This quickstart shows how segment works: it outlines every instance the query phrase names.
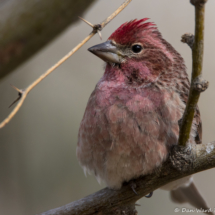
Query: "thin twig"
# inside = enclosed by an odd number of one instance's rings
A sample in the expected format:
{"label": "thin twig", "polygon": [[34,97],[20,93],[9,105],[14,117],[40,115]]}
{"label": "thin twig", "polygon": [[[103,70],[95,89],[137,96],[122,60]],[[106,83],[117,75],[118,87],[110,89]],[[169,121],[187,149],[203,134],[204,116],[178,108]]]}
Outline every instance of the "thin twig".
{"label": "thin twig", "polygon": [[191,0],[191,2],[195,7],[195,36],[194,43],[192,49],[192,57],[193,61],[192,70],[192,74],[191,85],[188,100],[180,128],[180,132],[178,144],[184,146],[185,146],[189,138],[190,133],[193,119],[197,104],[198,101],[200,96],[200,91],[195,87],[199,85],[201,86],[203,84],[201,80],[202,71],[203,59],[203,55],[204,33],[204,22],[205,6],[206,0]]}
{"label": "thin twig", "polygon": [[101,23],[102,29],[114,18],[129,4],[132,0],[126,0],[119,8],[106,19]]}
{"label": "thin twig", "polygon": [[93,28],[95,26],[93,24],[81,17],[77,17],[79,18],[87,24]]}
{"label": "thin twig", "polygon": [[[71,51],[65,56],[60,60],[53,66],[49,69],[42,75],[24,90],[23,90],[18,103],[16,106],[6,119],[3,120],[0,124],[0,128],[2,128],[13,118],[20,108],[21,107],[29,92],[38,84],[52,72],[63,63],[70,57],[79,49],[89,40],[99,31],[100,31],[104,28],[107,24],[121,12],[132,0],[126,0],[118,9],[99,25],[94,25],[93,27],[93,31],[80,43]],[[100,32],[99,32],[100,38],[101,36]]]}
{"label": "thin twig", "polygon": [[53,66],[49,69],[37,79],[23,91],[21,96],[19,102],[13,110],[5,120],[1,122],[0,127],[1,128],[5,126],[15,115],[18,111],[22,105],[27,96],[28,93],[38,84],[45,78],[53,71],[64,62],[72,55],[82,46],[91,38],[95,35],[95,32],[93,32],[88,36],[80,43],[71,51],[59,61]]}

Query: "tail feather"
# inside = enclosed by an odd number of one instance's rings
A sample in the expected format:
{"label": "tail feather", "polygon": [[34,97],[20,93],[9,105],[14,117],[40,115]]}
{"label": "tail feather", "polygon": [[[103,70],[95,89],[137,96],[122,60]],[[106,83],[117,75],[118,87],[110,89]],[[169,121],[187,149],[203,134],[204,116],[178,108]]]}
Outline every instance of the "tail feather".
{"label": "tail feather", "polygon": [[192,205],[194,207],[198,209],[202,209],[209,212],[205,212],[207,214],[214,215],[214,213],[209,211],[210,208],[208,206],[206,202],[201,195],[197,189],[194,183],[192,182],[189,186],[183,187],[179,187],[178,189],[174,190],[173,189],[170,193],[172,201],[176,203],[188,203]]}

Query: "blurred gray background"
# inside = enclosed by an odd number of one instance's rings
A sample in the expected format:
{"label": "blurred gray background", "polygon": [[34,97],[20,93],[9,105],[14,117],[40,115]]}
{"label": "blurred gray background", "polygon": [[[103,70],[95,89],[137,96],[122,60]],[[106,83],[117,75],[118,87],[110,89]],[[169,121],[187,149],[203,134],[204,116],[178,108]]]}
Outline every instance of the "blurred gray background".
{"label": "blurred gray background", "polygon": [[[87,51],[88,48],[101,42],[97,34],[75,54],[30,92],[20,111],[8,125],[0,131],[0,215],[30,215],[58,207],[86,196],[104,187],[98,184],[94,176],[85,177],[76,157],[76,149],[78,129],[89,97],[96,84],[103,74],[104,63]],[[128,7],[102,30],[103,42],[109,37],[111,33],[123,23],[132,19],[148,17],[155,23],[165,39],[172,44],[185,60],[189,76],[191,69],[191,51],[188,46],[180,42],[181,35],[187,32],[194,32],[194,7],[190,5],[189,0],[133,0]],[[10,83],[22,89],[27,86],[87,36],[91,30],[85,23],[79,21],[71,26],[39,52],[9,75],[0,81],[0,118],[1,122],[13,109],[8,109],[9,104],[17,97],[17,93],[11,88]],[[201,97],[199,103],[203,125],[203,143],[215,140],[214,128],[215,122],[214,110],[215,106],[215,76],[214,72],[215,64],[214,56],[215,44],[214,40],[215,34],[214,22],[215,16],[214,10],[215,6],[215,1],[209,0],[206,6],[205,46],[204,59],[204,78],[210,81],[210,87]],[[174,209],[183,206],[174,204],[170,201],[168,192],[157,190],[151,199],[142,198],[138,203],[142,206],[138,207],[139,214],[175,214]],[[84,18],[93,23],[98,23],[111,14],[123,1],[105,0],[98,0],[84,13]],[[215,208],[214,191],[215,170],[212,169],[195,175],[194,180],[211,207]],[[182,207],[191,208],[188,204]],[[186,214],[180,212],[176,214]]]}

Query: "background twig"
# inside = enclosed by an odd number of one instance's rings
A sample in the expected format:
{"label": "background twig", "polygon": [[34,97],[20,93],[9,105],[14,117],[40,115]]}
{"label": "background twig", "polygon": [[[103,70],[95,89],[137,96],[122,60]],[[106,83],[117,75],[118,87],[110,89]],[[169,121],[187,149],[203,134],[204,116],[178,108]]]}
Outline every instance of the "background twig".
{"label": "background twig", "polygon": [[3,120],[0,124],[0,128],[3,128],[14,116],[18,111],[22,105],[28,94],[33,88],[45,78],[58,67],[70,57],[79,49],[90,39],[96,34],[98,30],[100,31],[114,18],[133,0],[126,0],[116,11],[100,24],[98,25],[94,25],[93,31],[91,32],[89,36],[88,36],[71,51],[65,56],[60,60],[53,66],[49,69],[42,75],[24,90],[21,92],[23,92],[17,105],[5,120]]}

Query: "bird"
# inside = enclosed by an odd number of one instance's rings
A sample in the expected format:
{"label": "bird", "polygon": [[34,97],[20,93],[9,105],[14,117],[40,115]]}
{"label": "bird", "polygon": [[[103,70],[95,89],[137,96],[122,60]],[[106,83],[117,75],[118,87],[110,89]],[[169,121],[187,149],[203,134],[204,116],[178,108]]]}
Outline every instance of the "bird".
{"label": "bird", "polygon": [[[179,135],[179,122],[183,115],[188,98],[190,84],[184,61],[180,54],[162,36],[157,27],[153,22],[149,22],[147,17],[139,20],[135,19],[124,23],[116,30],[111,35],[106,42],[94,46],[88,49],[92,53],[103,60],[105,63],[105,70],[103,75],[97,84],[88,101],[84,115],[80,125],[78,136],[78,141],[76,153],[80,164],[83,168],[85,173],[94,173],[98,181],[104,181],[110,189],[119,190],[124,182],[128,182],[143,175],[150,174],[162,165],[167,158],[172,147],[177,144]],[[192,179],[192,175],[163,186],[162,189],[169,190],[171,198],[175,203],[183,203],[187,202],[197,208],[209,209],[208,205],[197,189]],[[202,124],[198,105],[196,108],[188,143],[191,144],[201,144],[202,134]]]}

